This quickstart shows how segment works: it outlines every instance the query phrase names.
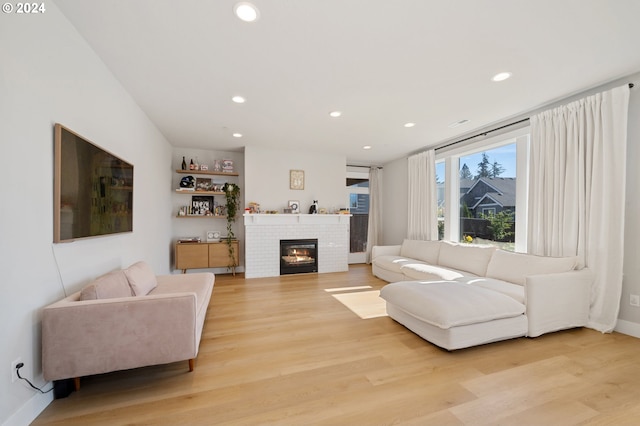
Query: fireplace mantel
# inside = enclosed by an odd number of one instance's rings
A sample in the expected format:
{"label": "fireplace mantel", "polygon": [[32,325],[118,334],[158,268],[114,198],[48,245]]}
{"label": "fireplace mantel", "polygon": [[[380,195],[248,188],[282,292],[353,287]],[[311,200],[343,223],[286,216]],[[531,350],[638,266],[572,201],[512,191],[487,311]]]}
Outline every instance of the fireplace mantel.
{"label": "fireplace mantel", "polygon": [[280,239],[318,239],[318,273],[337,272],[348,270],[350,214],[244,214],[245,234],[245,278],[271,277],[280,275]]}
{"label": "fireplace mantel", "polygon": [[244,214],[244,222],[245,226],[258,225],[269,225],[322,224],[349,224],[351,214]]}

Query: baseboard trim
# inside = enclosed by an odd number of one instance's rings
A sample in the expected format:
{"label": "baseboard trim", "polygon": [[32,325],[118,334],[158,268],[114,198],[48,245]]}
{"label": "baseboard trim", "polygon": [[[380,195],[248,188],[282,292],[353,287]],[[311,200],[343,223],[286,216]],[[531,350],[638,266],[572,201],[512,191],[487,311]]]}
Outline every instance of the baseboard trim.
{"label": "baseboard trim", "polygon": [[615,325],[614,331],[624,334],[632,336],[640,339],[640,323],[637,323],[629,321],[618,319],[616,326]]}
{"label": "baseboard trim", "polygon": [[[24,404],[3,423],[2,426],[22,426],[31,424],[44,410],[53,400],[53,392],[49,392],[45,394],[37,393]],[[49,382],[47,385],[52,386]]]}

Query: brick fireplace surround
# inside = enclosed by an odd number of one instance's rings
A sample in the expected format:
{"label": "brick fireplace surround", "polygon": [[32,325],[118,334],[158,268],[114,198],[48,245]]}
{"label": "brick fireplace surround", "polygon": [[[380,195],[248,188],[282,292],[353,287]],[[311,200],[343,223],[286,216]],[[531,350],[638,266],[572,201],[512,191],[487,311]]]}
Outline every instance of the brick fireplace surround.
{"label": "brick fireplace surround", "polygon": [[244,214],[245,234],[245,278],[252,278],[280,276],[280,240],[289,239],[318,239],[318,273],[339,272],[348,270],[349,235],[350,215],[294,214]]}

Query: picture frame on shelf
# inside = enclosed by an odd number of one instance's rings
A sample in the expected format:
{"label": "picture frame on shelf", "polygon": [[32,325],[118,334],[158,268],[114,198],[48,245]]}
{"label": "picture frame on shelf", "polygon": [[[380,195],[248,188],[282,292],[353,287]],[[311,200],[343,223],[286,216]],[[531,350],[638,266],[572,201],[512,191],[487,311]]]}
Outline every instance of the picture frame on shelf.
{"label": "picture frame on shelf", "polygon": [[300,205],[299,201],[295,200],[289,200],[288,202],[288,206],[291,211],[291,213],[300,213]]}
{"label": "picture frame on shelf", "polygon": [[211,178],[207,178],[197,177],[196,180],[195,187],[196,191],[211,191],[213,186],[213,183]]}
{"label": "picture frame on shelf", "polygon": [[214,196],[197,196],[193,195],[192,198],[192,215],[212,215],[214,207]]}
{"label": "picture frame on shelf", "polygon": [[305,178],[304,171],[302,170],[290,170],[290,189],[295,190],[304,190]]}

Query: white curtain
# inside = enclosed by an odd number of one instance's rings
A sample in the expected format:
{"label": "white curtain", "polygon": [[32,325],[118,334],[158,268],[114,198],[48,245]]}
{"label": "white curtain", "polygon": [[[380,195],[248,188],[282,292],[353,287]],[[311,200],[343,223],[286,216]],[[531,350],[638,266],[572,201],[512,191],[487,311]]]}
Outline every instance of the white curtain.
{"label": "white curtain", "polygon": [[436,186],[435,153],[434,149],[413,155],[408,158],[408,221],[407,238],[418,240],[438,240],[437,223],[437,199]]}
{"label": "white curtain", "polygon": [[382,240],[381,236],[382,230],[382,186],[380,180],[380,176],[381,170],[377,167],[371,167],[369,174],[369,208],[368,229],[367,238],[366,261],[367,263],[371,263],[371,255],[372,247],[380,244]]}
{"label": "white curtain", "polygon": [[629,89],[627,85],[585,98],[531,117],[531,140],[528,230],[528,252],[536,255],[563,256],[579,255],[580,262],[594,272],[595,278],[592,288],[589,327],[604,332],[612,331],[617,321],[622,284],[624,233],[626,148]]}

